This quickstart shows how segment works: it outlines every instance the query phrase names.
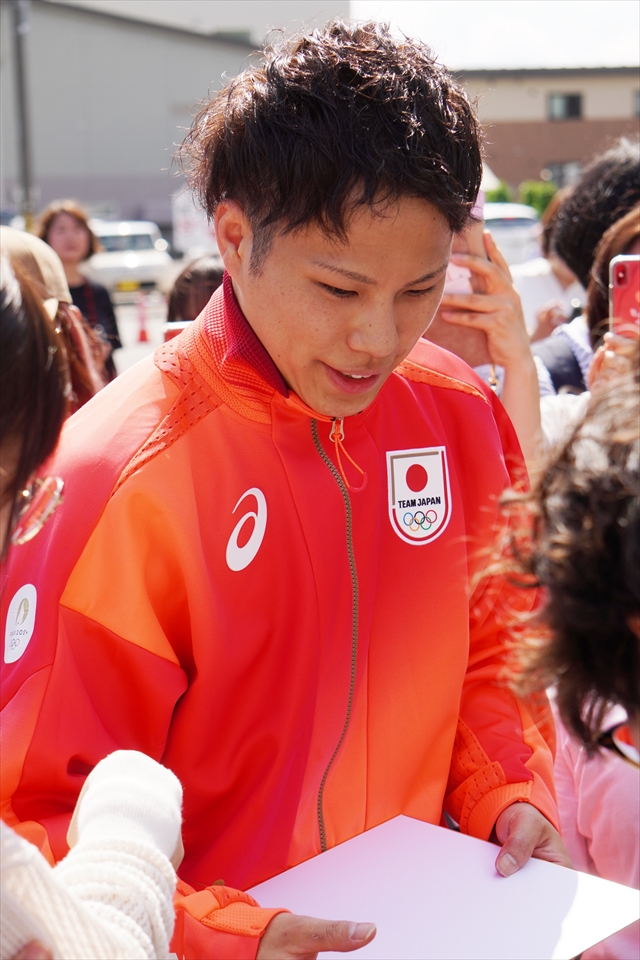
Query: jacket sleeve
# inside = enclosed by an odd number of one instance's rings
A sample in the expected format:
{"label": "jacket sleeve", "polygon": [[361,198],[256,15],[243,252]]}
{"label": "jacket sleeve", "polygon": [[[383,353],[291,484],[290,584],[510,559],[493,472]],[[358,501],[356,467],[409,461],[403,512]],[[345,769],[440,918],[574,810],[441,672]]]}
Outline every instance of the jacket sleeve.
{"label": "jacket sleeve", "polygon": [[[536,602],[536,592],[512,585],[502,576],[482,580],[470,601],[470,642],[468,666],[461,699],[459,718],[444,809],[459,824],[461,831],[488,840],[499,813],[513,802],[530,802],[558,829],[559,824],[553,775],[555,736],[553,720],[545,693],[524,702],[510,690],[507,679],[509,643],[514,622],[526,615]],[[493,406],[509,482],[515,489],[526,489],[528,482],[515,433],[499,401],[494,399]],[[481,510],[471,535],[471,543],[493,543],[499,525],[497,495],[493,499],[493,508]],[[472,548],[469,574],[471,583],[492,559],[490,550],[474,554]]]}
{"label": "jacket sleeve", "polygon": [[[52,864],[67,856],[67,832],[74,806],[87,775],[102,758],[119,749],[136,750],[162,762],[176,704],[189,685],[185,637],[171,627],[176,617],[185,622],[185,574],[176,545],[178,538],[169,518],[154,504],[145,503],[142,524],[130,514],[143,506],[135,493],[112,502],[95,527],[66,585],[49,628],[15,665],[21,671],[2,713],[2,788],[3,816],[20,834],[36,844]],[[247,894],[219,885],[197,892],[179,880],[175,903],[176,919],[172,948],[184,960],[206,957],[254,958],[268,921],[280,910],[263,910]],[[135,625],[135,633],[128,633],[125,625]],[[167,637],[176,634],[173,647]],[[143,569],[145,577],[133,574]]]}
{"label": "jacket sleeve", "polygon": [[214,885],[198,892],[179,879],[174,903],[175,911],[175,926],[171,949],[181,960],[198,960],[205,957],[220,958],[227,960],[254,960],[262,937],[270,920],[278,914],[288,910],[260,908],[256,901],[247,894],[221,885]]}
{"label": "jacket sleeve", "polygon": [[525,702],[511,692],[505,679],[505,653],[508,634],[500,619],[510,601],[509,612],[520,598],[507,585],[490,584],[472,611],[470,654],[463,690],[444,809],[459,823],[461,831],[488,840],[499,813],[513,802],[530,802],[558,829],[559,825],[553,774],[554,726],[545,694]]}

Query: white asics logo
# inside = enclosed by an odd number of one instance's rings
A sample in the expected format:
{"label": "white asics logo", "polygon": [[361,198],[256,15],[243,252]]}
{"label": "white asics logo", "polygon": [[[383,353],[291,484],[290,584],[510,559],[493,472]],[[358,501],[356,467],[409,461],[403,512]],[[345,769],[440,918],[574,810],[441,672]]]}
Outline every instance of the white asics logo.
{"label": "white asics logo", "polygon": [[[226,550],[226,561],[229,568],[233,571],[240,571],[247,567],[255,557],[261,545],[265,532],[267,520],[267,504],[263,492],[258,488],[251,488],[244,493],[238,501],[232,513],[236,512],[241,503],[249,496],[254,496],[257,503],[257,512],[249,511],[243,515],[234,528],[230,536]],[[243,546],[239,546],[238,541],[242,527],[251,519],[255,521],[254,528],[248,540]]]}

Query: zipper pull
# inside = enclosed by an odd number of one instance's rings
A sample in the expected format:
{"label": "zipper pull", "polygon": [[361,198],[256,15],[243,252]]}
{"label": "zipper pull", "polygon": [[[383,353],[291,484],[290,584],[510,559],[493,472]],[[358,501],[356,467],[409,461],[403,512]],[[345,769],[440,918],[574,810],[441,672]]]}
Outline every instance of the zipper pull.
{"label": "zipper pull", "polygon": [[[364,470],[356,464],[343,445],[344,435],[344,422],[343,418],[333,418],[329,436],[335,447],[338,470],[347,489],[356,492],[363,490],[367,482],[367,476]],[[348,480],[341,459],[341,450],[347,459],[362,477],[362,484],[358,487],[353,487]]]}
{"label": "zipper pull", "polygon": [[335,443],[341,443],[344,439],[344,418],[333,418],[329,438]]}

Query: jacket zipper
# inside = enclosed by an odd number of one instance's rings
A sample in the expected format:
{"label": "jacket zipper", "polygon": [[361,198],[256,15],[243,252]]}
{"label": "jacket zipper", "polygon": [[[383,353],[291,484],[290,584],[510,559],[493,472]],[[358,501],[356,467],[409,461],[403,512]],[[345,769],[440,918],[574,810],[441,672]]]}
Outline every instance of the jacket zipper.
{"label": "jacket zipper", "polygon": [[[353,703],[356,674],[358,643],[359,593],[357,572],[353,542],[352,519],[352,511],[350,499],[344,480],[324,449],[319,438],[316,419],[311,419],[311,431],[314,444],[321,458],[333,476],[340,490],[345,505],[347,550],[352,590],[352,642],[350,686],[345,719],[341,735],[323,774],[318,792],[317,805],[317,815],[321,848],[322,852],[326,851],[327,847],[323,802],[325,786],[329,773],[344,740],[349,726]],[[334,430],[336,421],[343,436],[344,434],[342,420],[334,421]]]}

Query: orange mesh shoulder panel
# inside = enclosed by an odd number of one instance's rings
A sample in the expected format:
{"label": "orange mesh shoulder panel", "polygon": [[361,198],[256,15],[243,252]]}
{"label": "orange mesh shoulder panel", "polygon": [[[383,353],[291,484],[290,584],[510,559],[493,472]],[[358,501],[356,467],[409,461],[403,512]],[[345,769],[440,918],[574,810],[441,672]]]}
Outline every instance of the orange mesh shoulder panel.
{"label": "orange mesh shoulder panel", "polygon": [[424,339],[420,339],[403,363],[398,366],[396,372],[407,379],[437,387],[462,392],[479,398],[490,404],[490,389],[465,362],[455,355]]}
{"label": "orange mesh shoulder panel", "polygon": [[194,369],[190,361],[174,339],[161,347],[154,356],[156,366],[176,384],[182,388],[180,394],[156,429],[132,458],[119,478],[113,492],[114,494],[126,480],[146,463],[179,439],[186,432],[222,403],[220,399]]}
{"label": "orange mesh shoulder panel", "polygon": [[[270,405],[276,391],[245,364],[238,362],[225,362],[224,345],[216,335],[223,329],[221,306],[214,296],[199,318],[192,322],[186,330],[167,345],[182,350],[203,382],[226,404],[239,415],[253,421],[266,424],[271,422]],[[224,379],[221,371],[224,365]]]}

